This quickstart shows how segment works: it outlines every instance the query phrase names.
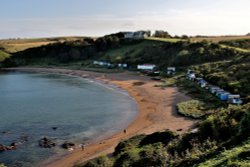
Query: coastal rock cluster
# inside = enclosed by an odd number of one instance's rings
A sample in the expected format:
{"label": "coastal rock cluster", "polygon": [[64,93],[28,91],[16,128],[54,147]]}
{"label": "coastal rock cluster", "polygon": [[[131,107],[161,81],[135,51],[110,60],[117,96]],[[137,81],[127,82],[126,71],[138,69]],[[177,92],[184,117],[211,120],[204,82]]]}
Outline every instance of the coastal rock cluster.
{"label": "coastal rock cluster", "polygon": [[[20,137],[20,141],[17,141],[13,142],[9,145],[0,144],[0,152],[15,150],[21,145],[29,140],[28,137],[29,136],[24,136],[26,135]],[[8,134],[8,132],[4,132],[6,131],[3,132],[1,133],[5,135]]]}
{"label": "coastal rock cluster", "polygon": [[[29,139],[29,137],[27,136],[21,136],[19,142],[14,142],[9,145],[0,144],[0,152],[8,151],[12,150],[16,150],[18,146],[23,144],[23,143],[28,141]],[[38,143],[39,147],[44,148],[52,148],[56,146],[57,145],[55,141],[47,137],[43,137],[42,139],[38,140]],[[76,145],[76,144],[71,142],[65,141],[61,146],[61,148],[71,150],[73,150]],[[57,130],[57,127],[52,127],[53,130]],[[2,134],[7,134],[7,132],[2,132]]]}
{"label": "coastal rock cluster", "polygon": [[4,145],[0,144],[0,152],[6,151],[15,150],[17,149],[17,144],[15,143],[11,143],[11,145],[9,146]]}
{"label": "coastal rock cluster", "polygon": [[45,137],[39,140],[39,146],[45,148],[51,148],[56,146],[56,143],[50,139],[46,137]]}
{"label": "coastal rock cluster", "polygon": [[66,149],[70,149],[76,146],[74,145],[76,144],[69,142],[66,141],[66,142],[62,144],[62,148]]}

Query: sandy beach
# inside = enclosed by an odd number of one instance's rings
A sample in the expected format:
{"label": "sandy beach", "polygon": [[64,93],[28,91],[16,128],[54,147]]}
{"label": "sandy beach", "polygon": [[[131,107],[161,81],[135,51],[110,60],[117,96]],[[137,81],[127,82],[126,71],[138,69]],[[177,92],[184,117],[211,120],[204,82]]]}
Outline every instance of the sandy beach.
{"label": "sandy beach", "polygon": [[178,133],[182,133],[186,132],[192,128],[197,121],[183,117],[177,114],[175,106],[179,102],[188,100],[190,98],[177,90],[179,89],[175,87],[162,88],[154,86],[161,83],[160,82],[151,80],[149,77],[140,75],[140,74],[131,72],[115,73],[101,73],[86,71],[62,69],[50,68],[11,68],[10,70],[14,70],[32,72],[41,72],[68,75],[92,79],[105,84],[112,84],[117,86],[122,89],[126,90],[130,95],[137,102],[138,114],[134,121],[127,127],[125,127],[127,133],[119,132],[100,141],[88,144],[83,151],[79,148],[62,157],[53,157],[39,166],[46,167],[70,167],[81,162],[83,162],[101,155],[112,153],[115,147],[120,141],[131,137],[138,134],[150,134],[157,131],[162,131],[168,129]]}

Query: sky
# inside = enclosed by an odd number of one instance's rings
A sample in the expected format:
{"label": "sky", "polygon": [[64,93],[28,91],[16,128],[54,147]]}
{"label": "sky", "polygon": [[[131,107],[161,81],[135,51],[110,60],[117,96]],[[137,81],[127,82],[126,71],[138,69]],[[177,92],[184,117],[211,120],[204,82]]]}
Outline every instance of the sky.
{"label": "sky", "polygon": [[0,39],[9,38],[23,38],[44,37],[67,36],[101,36],[107,34],[123,31],[150,30],[163,30],[167,31],[172,35],[244,35],[250,32],[250,0],[2,0],[0,7]]}

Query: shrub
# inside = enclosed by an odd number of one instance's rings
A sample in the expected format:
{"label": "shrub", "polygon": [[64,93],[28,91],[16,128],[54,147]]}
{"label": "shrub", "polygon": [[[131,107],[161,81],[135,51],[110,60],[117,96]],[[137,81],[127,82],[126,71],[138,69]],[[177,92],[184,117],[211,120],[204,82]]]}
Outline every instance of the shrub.
{"label": "shrub", "polygon": [[119,156],[116,160],[114,164],[114,167],[129,167],[131,166],[140,159],[139,152],[139,150],[135,148],[131,149],[130,150],[125,152],[120,155]]}
{"label": "shrub", "polygon": [[170,141],[176,137],[176,136],[177,135],[172,132],[168,130],[164,132],[156,132],[152,134],[148,135],[144,138],[141,141],[139,145],[142,146],[156,143],[160,142],[164,145],[167,145]]}
{"label": "shrub", "polygon": [[140,153],[140,158],[137,162],[133,164],[133,167],[165,167],[167,166],[167,162],[169,159],[166,149],[161,145],[163,144],[157,143],[159,144],[149,145],[145,146],[141,152]]}
{"label": "shrub", "polygon": [[200,118],[204,116],[205,114],[206,116],[207,109],[208,108],[206,108],[204,103],[198,100],[188,100],[190,101],[182,102],[177,104],[177,109],[179,113],[185,116],[196,118]]}
{"label": "shrub", "polygon": [[139,136],[135,136],[127,140],[123,141],[120,142],[115,148],[115,150],[113,154],[115,156],[133,148],[137,147],[141,141],[142,140],[147,136],[145,135],[137,135]]}
{"label": "shrub", "polygon": [[89,161],[84,165],[76,166],[79,167],[112,167],[113,165],[113,161],[112,159],[107,157],[108,156],[102,156],[100,157],[99,157],[95,159]]}
{"label": "shrub", "polygon": [[250,136],[250,110],[247,111],[249,112],[246,112],[243,118],[240,123],[239,132],[239,134],[240,136],[244,136],[246,138]]}

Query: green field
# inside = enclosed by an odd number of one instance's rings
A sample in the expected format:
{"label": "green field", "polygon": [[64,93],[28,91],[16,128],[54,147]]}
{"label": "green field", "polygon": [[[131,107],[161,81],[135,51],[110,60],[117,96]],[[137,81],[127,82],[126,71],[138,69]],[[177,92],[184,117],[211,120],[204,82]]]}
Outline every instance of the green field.
{"label": "green field", "polygon": [[41,38],[23,39],[16,39],[0,40],[0,47],[4,48],[7,52],[12,53],[13,53],[25,50],[26,49],[37,47],[39,47],[43,45],[46,45],[58,42],[73,41],[80,40],[84,37],[58,37],[54,38]]}

